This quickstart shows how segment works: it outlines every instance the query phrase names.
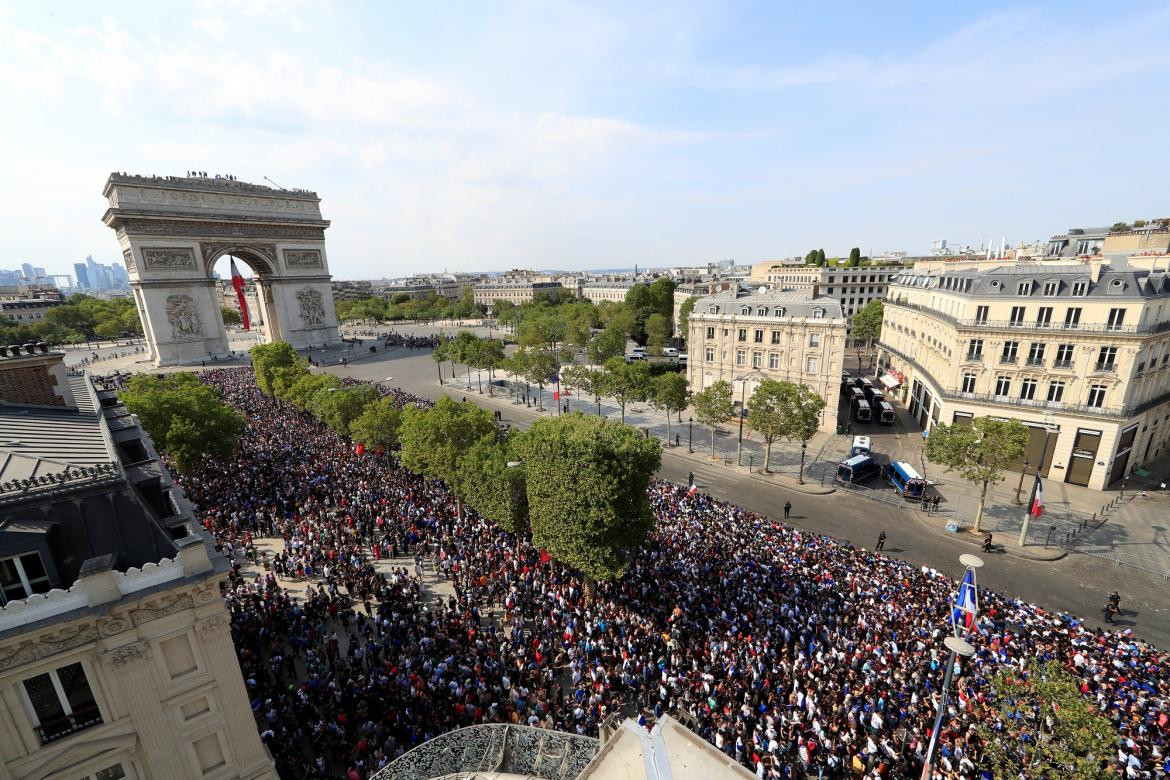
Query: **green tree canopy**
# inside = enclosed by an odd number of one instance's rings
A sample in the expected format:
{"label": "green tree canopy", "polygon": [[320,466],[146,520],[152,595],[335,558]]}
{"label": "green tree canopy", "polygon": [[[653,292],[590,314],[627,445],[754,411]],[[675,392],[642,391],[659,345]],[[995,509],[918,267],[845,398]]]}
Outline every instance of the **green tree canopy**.
{"label": "green tree canopy", "polygon": [[592,338],[587,347],[587,354],[591,363],[595,365],[603,365],[609,358],[624,356],[627,339],[627,333],[619,324],[609,324]]}
{"label": "green tree canopy", "polygon": [[379,394],[375,386],[367,384],[339,388],[328,388],[314,394],[309,401],[309,410],[319,420],[341,435],[347,437],[351,435],[350,424],[364,412],[366,407],[379,399]]}
{"label": "green tree canopy", "polygon": [[[480,516],[493,522],[510,532],[521,533],[527,523],[527,499],[525,485],[525,470],[507,440],[500,440],[496,432],[480,437],[459,459],[459,488],[468,503]],[[509,463],[519,464],[512,467]]]}
{"label": "green tree canopy", "polygon": [[827,261],[825,253],[823,249],[817,249],[816,252],[816,265],[823,267],[826,265]]}
{"label": "green tree canopy", "polygon": [[399,429],[401,464],[408,469],[429,478],[445,481],[459,496],[461,486],[459,460],[466,451],[484,436],[498,435],[498,429],[490,413],[473,404],[457,402],[444,395],[431,409],[425,409],[412,405],[405,407]]}
{"label": "green tree canopy", "polygon": [[402,418],[402,411],[396,407],[394,398],[384,397],[366,405],[360,414],[349,424],[349,432],[354,441],[373,448],[391,449],[397,446],[399,439],[399,430]]}
{"label": "green tree canopy", "polygon": [[847,265],[849,267],[856,267],[860,265],[861,257],[860,249],[857,247],[853,247],[850,251],[848,258]]}
{"label": "green tree canopy", "polygon": [[758,383],[749,400],[748,422],[752,429],[760,433],[766,445],[765,460],[763,466],[764,473],[770,473],[770,459],[773,443],[786,435],[787,414],[784,406],[796,390],[790,382],[782,382],[765,377]]}
{"label": "green tree canopy", "polygon": [[689,325],[689,319],[696,303],[700,299],[696,296],[689,296],[680,306],[678,318],[678,330],[679,336],[685,340],[688,339]]}
{"label": "green tree canopy", "polygon": [[668,277],[660,277],[649,285],[651,304],[657,312],[666,318],[668,325],[673,325],[674,293],[677,288],[677,283]]}
{"label": "green tree canopy", "polygon": [[1028,429],[1017,420],[999,420],[988,417],[978,417],[970,425],[956,425],[936,424],[931,430],[926,443],[926,453],[929,460],[956,471],[962,478],[980,487],[981,491],[976,510],[974,530],[979,532],[988,489],[990,485],[1002,482],[1006,468],[1023,456],[1028,443]]}
{"label": "green tree canopy", "polygon": [[650,289],[650,286],[645,284],[635,284],[626,292],[625,304],[632,312],[642,308],[654,308],[655,301]]}
{"label": "green tree canopy", "polygon": [[661,451],[658,441],[641,436],[635,429],[594,417],[576,414],[536,421],[530,429],[515,435],[514,450],[523,458],[533,544],[548,551],[555,559],[582,572],[586,579],[586,591],[592,593],[592,580],[616,580],[622,576],[630,558],[654,525],[647,493],[650,478],[660,465]]}
{"label": "green tree canopy", "polygon": [[715,459],[715,432],[718,425],[731,419],[735,413],[735,409],[731,385],[722,379],[709,385],[705,388],[692,396],[692,404],[695,409],[695,414],[701,424],[709,426],[711,439],[711,458]]}
{"label": "green tree canopy", "polygon": [[550,382],[557,370],[556,363],[553,357],[547,350],[539,348],[530,348],[521,346],[505,364],[514,374],[520,375],[526,382],[537,385],[541,390],[537,400],[542,409],[544,385]]}
{"label": "green tree canopy", "polygon": [[802,443],[798,481],[803,485],[803,472],[805,464],[805,451],[807,442],[816,434],[819,429],[822,414],[827,401],[808,385],[786,382],[781,383],[783,397],[779,405],[782,411],[782,430],[785,438]]}
{"label": "green tree canopy", "polygon": [[228,306],[221,306],[221,314],[224,324],[228,326],[242,325],[242,317],[241,313],[237,308]]}
{"label": "green tree canopy", "polygon": [[607,360],[603,367],[594,378],[595,388],[603,395],[613,397],[621,407],[621,419],[624,424],[624,413],[628,403],[644,401],[648,399],[652,389],[650,368],[645,361],[626,362],[623,357],[614,357]]}
{"label": "green tree canopy", "polygon": [[805,257],[805,265],[813,266],[817,265],[817,250],[813,249],[808,252]]}
{"label": "green tree canopy", "polygon": [[312,400],[318,393],[333,389],[341,389],[342,383],[338,378],[326,373],[314,374],[307,371],[278,396],[283,400],[291,403],[300,410],[309,410]]}
{"label": "green tree canopy", "polygon": [[288,341],[275,341],[267,344],[258,344],[252,347],[250,351],[257,385],[261,392],[269,396],[275,396],[277,391],[290,387],[304,374],[308,372],[308,361],[297,353]]}
{"label": "green tree canopy", "polygon": [[881,299],[874,299],[868,303],[851,318],[851,334],[853,339],[871,344],[880,338],[884,312],[884,305]]}
{"label": "green tree canopy", "polygon": [[661,354],[662,349],[666,344],[671,334],[670,320],[660,313],[655,312],[648,317],[645,324],[646,337],[646,345],[652,354]]}
{"label": "green tree canopy", "polygon": [[[992,681],[990,694],[980,706],[989,716],[976,718],[976,731],[985,746],[983,765],[996,778],[1032,777],[1089,780],[1110,776],[1107,766],[1113,755],[1117,735],[1113,724],[1095,705],[1092,699],[1081,694],[1078,680],[1054,660],[1043,666],[1032,660],[1023,671],[1013,667],[1001,669]],[[994,729],[998,724],[1007,730],[1002,732]]]}
{"label": "green tree canopy", "polygon": [[159,449],[167,454],[180,471],[187,472],[201,463],[205,454],[225,461],[230,457],[245,424],[243,416],[222,400],[218,393],[189,372],[167,375],[135,375],[119,394],[127,409],[138,417],[142,425]]}

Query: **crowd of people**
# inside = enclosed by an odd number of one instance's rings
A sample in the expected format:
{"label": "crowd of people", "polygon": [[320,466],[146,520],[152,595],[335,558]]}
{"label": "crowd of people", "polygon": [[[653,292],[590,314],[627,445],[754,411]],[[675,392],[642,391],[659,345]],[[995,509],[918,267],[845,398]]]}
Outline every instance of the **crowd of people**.
{"label": "crowd of people", "polygon": [[[938,572],[800,530],[677,485],[657,481],[649,488],[658,523],[620,581],[602,584],[588,600],[580,578],[535,548],[465,510],[444,487],[400,468],[392,455],[357,454],[351,444],[293,407],[260,395],[249,368],[202,374],[249,418],[233,464],[212,463],[182,480],[206,527],[228,554],[265,564],[236,569],[225,597],[242,668],[260,731],[285,777],[341,777],[364,780],[395,757],[443,731],[478,723],[516,723],[596,736],[599,724],[613,713],[650,720],[670,713],[762,778],[832,777],[917,778],[931,731],[947,659],[943,644],[956,583]],[[1117,728],[1109,772],[1118,777],[1166,777],[1169,770],[1170,663],[1167,654],[1122,632],[1106,633],[1021,601],[982,591],[973,658],[961,663],[940,737],[936,777],[957,780],[987,777],[977,725],[984,724],[1010,742],[1039,739],[1045,713],[1004,720],[994,704],[989,681],[999,671],[1037,661],[1058,661],[1074,675],[1083,692]],[[453,595],[435,601],[419,577],[431,565],[451,582]],[[265,560],[255,544],[262,537],[283,540],[279,556]],[[400,404],[428,402],[395,390]],[[305,597],[294,598],[289,586],[308,583]]]}

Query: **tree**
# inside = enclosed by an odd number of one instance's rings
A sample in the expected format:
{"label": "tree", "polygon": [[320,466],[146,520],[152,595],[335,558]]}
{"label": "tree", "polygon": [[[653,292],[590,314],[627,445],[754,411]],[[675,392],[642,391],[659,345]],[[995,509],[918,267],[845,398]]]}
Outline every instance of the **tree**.
{"label": "tree", "polygon": [[526,488],[533,544],[584,575],[586,595],[593,596],[595,579],[614,581],[622,576],[633,552],[641,545],[654,523],[647,492],[650,479],[661,463],[661,450],[658,440],[642,437],[634,428],[593,417],[577,414],[537,420],[529,430],[514,435],[514,448],[524,461]]}
{"label": "tree", "polygon": [[526,382],[538,385],[538,409],[543,410],[543,385],[551,381],[556,372],[556,363],[551,354],[546,350],[537,348],[522,347],[515,352],[510,361],[510,366],[513,372],[523,377]]}
{"label": "tree", "polygon": [[702,424],[710,426],[711,440],[711,458],[715,460],[715,432],[718,425],[731,419],[735,415],[735,410],[731,385],[722,379],[709,385],[701,391],[693,395],[692,400],[696,416]]}
{"label": "tree", "polygon": [[823,249],[817,249],[816,252],[816,264],[821,267],[823,267],[826,265],[827,261],[825,253]]}
{"label": "tree", "polygon": [[651,391],[651,377],[649,366],[643,361],[626,362],[624,358],[615,357],[608,359],[594,381],[595,389],[602,395],[613,397],[617,402],[621,410],[621,420],[624,424],[624,412],[629,401],[638,402],[647,400]]}
{"label": "tree", "polygon": [[400,461],[405,468],[432,479],[442,480],[462,499],[460,459],[475,443],[486,436],[499,434],[499,430],[489,412],[473,404],[457,402],[444,395],[429,410],[413,405],[405,407],[399,429],[400,449]]}
{"label": "tree", "polygon": [[1107,768],[1118,735],[1112,723],[1097,707],[1092,699],[1080,694],[1079,680],[1054,661],[1041,665],[1032,660],[1023,671],[1012,667],[1001,669],[991,682],[990,692],[980,709],[985,711],[976,721],[976,731],[984,746],[983,769],[990,770],[992,777],[1062,777],[1074,780],[1092,780],[1110,775]]}
{"label": "tree", "polygon": [[587,366],[575,365],[562,368],[560,378],[561,386],[570,394],[575,391],[580,395],[584,395],[593,393],[594,376],[595,372]]}
{"label": "tree", "polygon": [[785,425],[786,421],[784,406],[791,394],[792,383],[763,378],[758,384],[750,398],[748,420],[751,428],[759,433],[765,442],[766,448],[763,472],[770,473],[770,455],[774,441],[784,436],[786,432]]}
{"label": "tree", "polygon": [[245,426],[244,417],[223,401],[216,391],[201,382],[191,372],[167,375],[135,375],[120,393],[121,399],[131,413],[135,414],[158,448],[167,454],[180,472],[187,472],[201,463],[206,455],[225,461],[230,458],[238,438]]}
{"label": "tree", "polygon": [[654,308],[654,300],[649,285],[643,284],[634,284],[627,292],[625,299],[625,303],[627,308],[632,311],[636,311],[642,308]]}
{"label": "tree", "polygon": [[379,399],[378,389],[370,383],[339,388],[327,388],[316,393],[310,398],[308,407],[311,413],[330,428],[342,436],[347,437],[351,435],[350,425],[364,412],[365,408]]}
{"label": "tree", "polygon": [[696,303],[699,299],[697,296],[689,296],[680,306],[678,318],[677,328],[679,336],[685,340],[688,338],[689,326],[689,318],[693,310]]}
{"label": "tree", "polygon": [[667,442],[670,442],[670,433],[671,415],[685,409],[689,400],[688,382],[683,374],[675,372],[668,372],[653,378],[650,396],[650,400],[654,407],[666,412],[667,432]]}
{"label": "tree", "polygon": [[595,365],[603,365],[609,358],[622,356],[625,352],[627,337],[626,331],[618,325],[610,324],[592,338],[587,347],[587,354],[591,363]]}
{"label": "tree", "polygon": [[121,321],[117,319],[108,319],[97,323],[93,330],[95,335],[100,339],[115,340],[123,336],[124,330]]}
{"label": "tree", "polygon": [[850,251],[847,263],[847,267],[856,267],[860,265],[861,257],[860,249],[857,247],[853,247]]}
{"label": "tree", "polygon": [[1017,420],[999,420],[988,417],[978,417],[969,425],[948,425],[940,423],[933,427],[926,442],[926,454],[929,459],[959,473],[962,478],[981,488],[973,529],[978,532],[980,528],[988,487],[1003,481],[1005,469],[1024,455],[1029,440],[1028,429]]}
{"label": "tree", "polygon": [[447,342],[446,351],[448,358],[455,362],[463,363],[467,368],[467,385],[469,390],[471,383],[471,369],[477,357],[478,345],[478,338],[469,331],[459,331],[454,338]]}
{"label": "tree", "polygon": [[252,347],[250,351],[257,385],[261,392],[269,396],[274,396],[277,389],[291,387],[299,377],[308,371],[307,360],[299,355],[288,341],[275,341],[268,344],[258,344]]}
{"label": "tree", "polygon": [[669,319],[656,311],[648,317],[645,324],[646,342],[651,354],[660,354],[670,336],[671,327]]}
{"label": "tree", "polygon": [[808,385],[782,382],[783,397],[780,402],[782,431],[785,438],[802,443],[798,482],[802,485],[807,442],[813,438],[819,429],[822,413],[827,401]]}
{"label": "tree", "polygon": [[806,255],[804,261],[806,266],[813,266],[817,265],[817,250],[814,249],[809,251]]}
{"label": "tree", "polygon": [[489,375],[489,380],[494,378],[494,371],[502,365],[506,357],[503,342],[497,339],[493,339],[486,338],[480,340],[479,347],[479,360],[480,366],[488,371]]}
{"label": "tree", "polygon": [[[865,343],[867,353],[872,347],[873,342],[880,338],[884,312],[884,303],[879,299],[874,299],[868,303],[851,318],[851,335],[855,344]],[[859,363],[861,351],[859,347],[858,351]]]}
{"label": "tree", "polygon": [[350,423],[349,429],[352,439],[368,447],[390,449],[398,445],[402,413],[392,397],[383,397],[366,405],[361,414]]}
{"label": "tree", "polygon": [[[440,334],[438,341],[431,354],[432,359],[436,362],[437,370],[442,385],[442,363],[447,360],[451,360],[449,344],[451,340]],[[454,374],[454,369],[452,365],[452,371]]]}
{"label": "tree", "polygon": [[236,307],[221,306],[221,314],[223,322],[226,326],[242,325],[242,316],[240,311]]}
{"label": "tree", "polygon": [[525,471],[522,464],[509,467],[509,463],[517,464],[519,456],[515,454],[508,441],[502,441],[494,432],[477,440],[459,459],[459,483],[469,505],[482,517],[495,523],[510,532],[521,534],[527,523],[527,503],[525,487]]}
{"label": "tree", "polygon": [[677,288],[677,283],[668,277],[660,277],[650,284],[649,288],[651,304],[657,312],[666,318],[668,326],[672,326],[673,322],[674,302],[674,293]]}
{"label": "tree", "polygon": [[314,374],[306,372],[280,395],[281,400],[291,403],[300,410],[309,410],[312,400],[318,393],[341,388],[342,384],[339,379],[329,374]]}

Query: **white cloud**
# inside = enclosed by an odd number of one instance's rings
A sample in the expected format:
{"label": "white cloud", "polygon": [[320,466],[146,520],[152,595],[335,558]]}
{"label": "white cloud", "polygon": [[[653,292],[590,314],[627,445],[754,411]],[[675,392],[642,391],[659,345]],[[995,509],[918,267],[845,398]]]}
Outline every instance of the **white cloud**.
{"label": "white cloud", "polygon": [[222,42],[226,36],[227,28],[227,24],[224,18],[220,16],[209,16],[195,19],[192,26],[197,30],[207,34],[213,40],[217,42]]}

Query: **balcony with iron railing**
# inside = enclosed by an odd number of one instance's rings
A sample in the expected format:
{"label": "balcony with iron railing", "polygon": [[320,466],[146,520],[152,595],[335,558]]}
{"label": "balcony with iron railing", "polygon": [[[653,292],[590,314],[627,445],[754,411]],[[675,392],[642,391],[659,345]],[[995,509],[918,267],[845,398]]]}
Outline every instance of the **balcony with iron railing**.
{"label": "balcony with iron railing", "polygon": [[1042,357],[1030,357],[1025,360],[1025,365],[1031,367],[1043,367],[1047,361]]}
{"label": "balcony with iron railing", "polygon": [[1013,365],[1017,363],[1018,359],[1016,355],[1001,355],[999,359],[999,363],[1005,365]]}
{"label": "balcony with iron railing", "polygon": [[1072,368],[1073,363],[1073,359],[1054,359],[1052,367],[1054,369],[1068,369]]}
{"label": "balcony with iron railing", "polygon": [[968,352],[964,357],[964,362],[982,362],[983,358],[983,353],[979,352]]}
{"label": "balcony with iron railing", "polygon": [[1105,362],[1099,362],[1094,365],[1093,372],[1098,373],[1116,373],[1116,364],[1110,360]]}
{"label": "balcony with iron railing", "polygon": [[104,723],[96,702],[76,710],[72,715],[64,715],[46,721],[34,728],[42,745],[46,745],[50,743],[86,729]]}
{"label": "balcony with iron railing", "polygon": [[918,312],[945,322],[956,328],[977,328],[991,330],[1018,330],[1052,332],[1087,333],[1109,333],[1134,336],[1155,334],[1170,331],[1170,320],[1152,324],[1134,325],[1118,325],[1107,323],[1092,323],[1070,322],[1057,323],[1043,322],[1025,322],[1021,320],[996,320],[977,318],[961,319],[936,309],[921,305],[895,299],[886,299],[884,305]]}

